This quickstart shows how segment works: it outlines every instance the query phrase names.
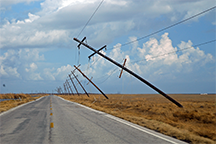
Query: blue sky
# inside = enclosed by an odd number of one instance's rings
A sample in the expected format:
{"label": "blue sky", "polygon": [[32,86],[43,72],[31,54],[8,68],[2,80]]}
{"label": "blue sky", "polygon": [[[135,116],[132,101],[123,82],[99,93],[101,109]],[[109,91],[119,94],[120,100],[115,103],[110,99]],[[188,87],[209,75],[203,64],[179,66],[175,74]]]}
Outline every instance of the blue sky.
{"label": "blue sky", "polygon": [[[81,39],[86,35],[88,44],[97,49],[107,44],[107,49],[102,52],[119,63],[123,63],[125,57],[127,58],[126,67],[130,69],[162,90],[167,93],[216,93],[215,50],[215,42],[193,48],[193,46],[216,39],[216,28],[215,9],[181,24],[141,40],[137,41],[140,38],[185,19],[210,8],[216,6],[215,0],[195,0],[191,1],[175,0],[148,0],[144,1],[122,0],[104,0],[101,6],[90,22],[78,38]],[[51,92],[60,86],[62,87],[69,73],[74,69],[73,65],[81,64],[81,70],[89,77],[93,77],[93,81],[106,93],[156,93],[156,92],[132,76],[124,72],[121,79],[117,78],[121,69],[97,55],[89,61],[88,56],[93,52],[82,46],[78,56],[77,43],[72,39],[77,36],[101,1],[97,0],[22,0],[18,1],[14,0],[0,0],[0,12],[1,16],[0,29],[0,80],[1,84],[0,93],[7,93],[11,92],[18,93],[22,92],[26,93],[31,92]],[[87,81],[77,72],[76,73],[88,92],[98,92],[93,86],[87,85]],[[134,43],[124,46],[121,45],[131,41],[135,41]],[[179,52],[174,52],[188,47],[192,48]],[[78,87],[79,91],[83,92],[81,88]],[[163,55],[172,52],[173,54]],[[4,83],[7,87],[2,87]],[[157,57],[159,54],[164,56]]]}

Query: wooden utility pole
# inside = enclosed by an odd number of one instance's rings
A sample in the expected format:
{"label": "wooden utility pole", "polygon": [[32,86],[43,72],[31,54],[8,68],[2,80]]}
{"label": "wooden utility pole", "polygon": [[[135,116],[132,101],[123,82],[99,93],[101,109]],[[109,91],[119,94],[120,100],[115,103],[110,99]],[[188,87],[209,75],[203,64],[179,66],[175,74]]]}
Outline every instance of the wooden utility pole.
{"label": "wooden utility pole", "polygon": [[113,60],[107,56],[101,53],[93,48],[87,44],[86,44],[82,41],[81,41],[76,38],[73,39],[79,43],[79,45],[81,44],[93,51],[95,52],[104,58],[116,65],[129,73],[144,83],[159,93],[169,100],[175,104],[179,107],[183,107],[182,105],[175,100],[159,89],[146,80],[144,79],[140,76],[135,73],[127,68],[122,66],[122,65]]}
{"label": "wooden utility pole", "polygon": [[66,87],[64,83],[63,85],[65,94],[67,93]]}
{"label": "wooden utility pole", "polygon": [[69,84],[68,80],[66,78],[66,83],[67,83],[73,95],[74,95],[74,94],[70,85]]}
{"label": "wooden utility pole", "polygon": [[96,87],[105,97],[105,98],[109,99],[96,85],[83,73],[82,72],[79,68],[74,65],[74,66],[84,77]]}
{"label": "wooden utility pole", "polygon": [[63,95],[63,91],[61,87],[59,87],[60,90]]}
{"label": "wooden utility pole", "polygon": [[73,72],[75,71],[71,71],[71,72],[80,85],[88,97],[89,97],[89,95],[86,91],[85,89],[80,82]]}
{"label": "wooden utility pole", "polygon": [[70,74],[69,73],[69,77],[76,91],[79,97],[79,95],[78,91],[72,79]]}
{"label": "wooden utility pole", "polygon": [[66,82],[65,81],[65,85],[68,92],[68,95],[70,95],[70,92]]}
{"label": "wooden utility pole", "polygon": [[57,87],[55,91],[57,91],[58,95],[59,94],[61,93],[60,88],[61,87]]}
{"label": "wooden utility pole", "polygon": [[[92,76],[90,80],[94,79],[93,78]],[[89,82],[85,85],[87,85],[91,82]]]}

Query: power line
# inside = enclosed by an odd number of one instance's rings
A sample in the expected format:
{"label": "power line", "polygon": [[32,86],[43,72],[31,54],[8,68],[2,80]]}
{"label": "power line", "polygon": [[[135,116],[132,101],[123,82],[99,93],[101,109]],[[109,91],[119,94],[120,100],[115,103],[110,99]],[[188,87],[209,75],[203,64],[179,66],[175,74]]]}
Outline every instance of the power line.
{"label": "power line", "polygon": [[[102,81],[97,84],[101,84],[108,80],[114,73],[115,72],[117,72],[115,71],[119,68],[118,67],[114,69],[113,70],[113,71]],[[104,78],[107,74],[102,77]],[[97,78],[95,79],[100,79],[98,78]]]}
{"label": "power line", "polygon": [[[191,49],[191,48],[200,46],[208,44],[216,41],[216,39],[212,40],[205,42],[195,45],[181,49],[174,51],[173,51],[159,55],[151,57],[151,59],[154,58],[156,58],[167,55],[174,53],[175,53],[189,49]],[[99,83],[101,83],[105,82],[117,69],[114,69],[108,77],[102,82]],[[146,58],[144,59],[138,60],[130,62],[130,63],[134,63],[142,61],[147,60]],[[96,63],[99,59],[101,57],[98,57],[96,61],[91,64],[90,67]],[[95,79],[99,79],[104,77],[108,74],[105,74],[105,75],[99,78],[95,78]]]}
{"label": "power line", "polygon": [[[106,79],[101,82],[99,82],[99,84],[103,83],[112,76],[117,69],[118,67],[114,69],[110,72],[110,74],[105,74],[102,76],[95,78],[93,79],[96,80],[101,79],[105,77],[107,75],[109,76],[106,78],[104,78]],[[90,67],[96,63],[101,57],[98,57],[96,61],[93,62],[90,66]]]}
{"label": "power line", "polygon": [[[167,53],[160,55],[152,57],[150,58],[155,58],[167,55],[178,52],[186,50],[191,48],[200,46],[208,44],[216,41],[216,39],[202,43],[192,46],[188,47],[178,50]],[[107,78],[106,78],[101,82],[99,82],[99,84],[103,83],[109,79],[114,73],[117,69],[116,67],[114,70],[113,68],[113,70],[110,74],[110,76],[109,74]],[[147,60],[145,59],[141,59],[143,60],[139,60],[131,62],[129,63],[141,62],[139,61]],[[104,74],[103,78],[105,76]],[[95,78],[98,79],[100,78]]]}
{"label": "power line", "polygon": [[[216,6],[215,6],[211,8],[210,8],[195,15],[181,21],[164,28],[150,34],[143,37],[141,37],[136,40],[125,43],[120,46],[122,47],[128,45],[137,41],[139,41],[143,39],[153,35],[157,33],[161,32],[165,30],[173,27],[189,20],[198,16],[216,8]],[[156,58],[162,56],[171,54],[177,52],[192,48],[193,47],[195,47],[203,45],[214,42],[215,41],[216,41],[216,40],[214,40],[206,42],[200,44],[189,47],[175,51],[160,55],[153,57],[150,58]],[[88,24],[99,8],[102,4],[104,0],[101,1],[101,2],[92,15],[83,28],[77,37],[81,36],[80,35]],[[111,75],[110,74],[106,80],[105,78],[105,81],[117,70],[115,68],[114,70],[111,74]],[[147,59],[143,59],[141,60],[140,60],[132,62],[130,63],[133,63],[145,60]],[[99,57],[95,62],[90,65],[90,67],[96,63],[99,59]],[[112,48],[112,49],[116,49],[120,47],[115,47],[117,48]],[[111,50],[111,49],[107,49],[110,50]]]}
{"label": "power line", "polygon": [[99,8],[102,4],[104,0],[102,0],[96,9],[87,22],[84,26],[82,30],[80,32],[77,37],[78,38],[88,24],[95,14]]}
{"label": "power line", "polygon": [[[213,40],[205,42],[192,46],[181,49],[167,53],[160,55],[158,55],[150,58],[155,58],[167,55],[178,52],[186,50],[191,48],[200,46],[208,44],[216,41],[216,39]],[[116,71],[118,69],[116,68],[114,69],[113,69],[109,75],[102,81],[97,84],[101,84],[108,80]],[[146,57],[145,59],[139,60],[137,60],[129,63],[134,63],[146,60]],[[103,78],[108,74],[106,74],[101,77],[97,78],[94,79],[97,80]],[[95,64],[95,61],[92,65],[91,63],[91,66]],[[98,57],[97,61],[99,59]]]}
{"label": "power line", "polygon": [[[216,39],[202,43],[192,46],[181,49],[174,51],[159,55],[151,57],[152,58],[156,58],[167,55],[178,52],[193,48],[194,47],[196,47],[208,44],[216,41]],[[130,63],[134,63],[142,61],[147,60],[146,57],[145,59],[137,60]]]}
{"label": "power line", "polygon": [[[120,46],[122,47],[128,45],[137,41],[139,41],[143,39],[158,33],[173,27],[187,21],[196,17],[207,12],[216,8],[216,6],[215,6],[213,7],[212,7],[208,9],[197,14],[183,20],[171,25],[157,31],[147,35],[139,38],[136,40],[131,41],[123,44]],[[114,48],[112,48],[112,49],[116,49],[121,47],[119,46],[118,46]],[[110,49],[108,49],[108,50],[112,50]]]}

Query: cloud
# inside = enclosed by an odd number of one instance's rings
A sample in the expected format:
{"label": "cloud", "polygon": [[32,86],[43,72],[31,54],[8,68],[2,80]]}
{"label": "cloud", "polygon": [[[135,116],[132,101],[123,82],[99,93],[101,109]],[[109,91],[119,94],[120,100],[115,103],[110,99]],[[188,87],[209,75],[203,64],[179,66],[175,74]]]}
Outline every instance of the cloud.
{"label": "cloud", "polygon": [[[101,1],[97,0],[84,1],[72,0],[74,1],[64,0],[46,0],[41,3],[41,10],[35,13],[28,13],[28,19],[16,19],[10,20],[4,19],[5,23],[1,25],[0,31],[1,35],[0,40],[0,48],[39,48],[56,47],[60,48],[65,47],[71,47],[72,38],[77,36],[89,18]],[[81,36],[87,35],[88,40],[92,42],[92,44],[98,47],[104,44],[104,43],[109,44],[113,42],[115,38],[127,34],[132,31],[140,33],[141,30],[144,36],[147,32],[157,30],[160,28],[169,24],[183,19],[212,6],[211,2],[195,0],[196,1],[175,1],[169,0],[161,2],[162,1],[137,1],[135,2],[131,0],[108,0],[103,3],[98,11],[85,29]],[[34,0],[22,0],[20,1],[2,1],[3,5],[9,5],[24,2],[31,2]],[[84,10],[86,12],[80,12]]]}
{"label": "cloud", "polygon": [[[148,62],[150,60],[155,61],[164,60],[164,64],[166,64],[170,65],[176,61],[177,61],[177,54],[174,54],[167,56],[163,54],[166,54],[170,52],[173,52],[177,50],[177,48],[173,48],[172,43],[172,42],[168,37],[168,33],[166,33],[161,36],[161,38],[160,43],[155,39],[154,38],[147,42],[143,45],[143,49],[147,49],[150,48],[149,53],[145,57]],[[140,49],[139,49],[139,51],[145,51]],[[145,55],[140,55],[140,57],[144,56]]]}
{"label": "cloud", "polygon": [[[110,53],[104,53],[109,57],[113,59],[123,65],[123,59],[127,57],[126,67],[138,74],[149,79],[154,80],[166,79],[169,80],[177,80],[177,75],[182,76],[183,73],[191,74],[198,70],[202,69],[205,65],[210,63],[214,63],[215,59],[212,55],[201,50],[197,46],[197,48],[192,47],[193,43],[190,40],[187,42],[182,41],[178,46],[179,47],[174,47],[168,33],[164,33],[159,40],[155,39],[156,38],[151,38],[146,42],[142,44],[144,47],[140,48],[136,37],[130,37],[130,39],[134,40],[136,44],[132,44],[132,49],[126,51],[122,51],[120,42],[117,44]],[[99,56],[95,56],[96,60],[92,61],[89,69],[87,65],[82,66],[82,69],[88,72],[89,77],[93,76],[96,79],[103,76],[105,78],[112,73],[116,75],[116,71],[113,73],[113,69],[117,66],[115,66],[106,60],[103,62]],[[179,52],[179,50],[190,47],[190,49]],[[130,54],[134,53],[135,57],[131,57],[128,53]],[[128,73],[126,76],[130,76]]]}
{"label": "cloud", "polygon": [[[142,48],[139,47],[139,43],[136,37],[128,37],[134,40],[136,44],[131,44],[132,48],[127,50],[122,50],[120,43],[116,44],[112,50],[113,51],[108,52],[100,51],[105,55],[113,59],[122,65],[125,58],[127,58],[126,67],[138,74],[144,77],[148,76],[149,79],[160,79],[166,77],[169,79],[175,79],[177,74],[187,73],[191,73],[195,70],[199,70],[207,64],[211,63],[215,61],[214,57],[212,55],[201,50],[197,46],[197,48],[192,47],[193,44],[189,39],[187,43],[183,41],[175,47],[172,45],[172,41],[169,37],[169,33],[164,33],[158,41],[156,38],[151,38],[146,42],[142,44]],[[1,66],[0,71],[0,77],[7,77],[11,76],[25,80],[65,80],[68,75],[74,68],[69,64],[61,66],[56,68],[44,67],[43,66],[46,62],[44,55],[40,54],[40,49],[21,49],[17,50],[9,50],[5,52],[3,56],[0,56],[0,62]],[[122,70],[100,56],[96,54],[89,64],[85,64],[81,66],[82,71],[90,77],[93,76],[95,80],[99,77],[103,77],[102,79],[114,74],[118,75],[116,70]],[[189,47],[191,47],[190,49],[177,53],[177,51]],[[125,74],[128,78],[129,74]],[[114,71],[112,70],[117,69]]]}
{"label": "cloud", "polygon": [[31,23],[36,20],[40,18],[40,16],[29,13],[28,12],[28,17],[30,18],[23,20],[25,21],[20,21],[19,19],[16,23],[16,24],[20,24]]}
{"label": "cloud", "polygon": [[35,63],[31,63],[29,67],[31,68],[27,69],[29,68],[25,68],[26,73],[27,72],[31,72],[30,71],[32,72],[36,70],[38,68],[36,64]]}
{"label": "cloud", "polygon": [[183,62],[182,63],[186,62],[184,63],[189,63],[193,62],[194,63],[198,63],[202,66],[209,62],[214,61],[214,59],[212,55],[210,54],[205,54],[204,51],[200,50],[198,46],[197,48],[192,47],[192,43],[189,39],[188,42],[181,41],[183,42],[177,46],[181,49],[191,47],[189,50],[185,51],[184,50],[182,55],[180,56],[184,58],[185,59],[179,59]]}
{"label": "cloud", "polygon": [[41,73],[31,73],[29,78],[27,79],[30,80],[43,80],[43,79],[40,74]]}
{"label": "cloud", "polygon": [[60,68],[57,68],[56,72],[53,73],[53,76],[56,78],[54,79],[61,80],[65,80],[68,76],[69,73],[71,73],[71,70],[75,69],[70,65],[69,64],[65,66],[61,66]]}
{"label": "cloud", "polygon": [[19,78],[20,76],[21,75],[17,72],[17,68],[7,67],[6,67],[3,65],[1,65],[0,72],[0,77],[6,77],[15,78],[13,77]]}
{"label": "cloud", "polygon": [[0,77],[5,76],[9,75],[7,73],[4,69],[3,65],[1,65],[0,72]]}
{"label": "cloud", "polygon": [[66,8],[71,5],[79,5],[85,3],[83,4],[88,4],[97,2],[97,0],[87,0],[89,1],[81,0],[45,0],[45,1],[41,3],[42,11],[39,13],[46,14],[50,14],[51,12],[55,12],[60,10],[64,8]]}
{"label": "cloud", "polygon": [[44,79],[49,80],[56,80],[56,79],[52,72],[56,69],[54,68],[50,69],[52,68],[44,68],[43,73],[43,75]]}
{"label": "cloud", "polygon": [[16,78],[27,80],[42,80],[41,76],[40,78],[40,73],[35,73],[35,72],[38,68],[38,64],[37,66],[36,62],[45,60],[44,59],[44,55],[39,55],[40,51],[37,49],[21,49],[17,50],[7,50],[2,57],[1,55],[0,58],[0,63],[1,67],[0,72],[0,76],[1,78],[5,77]]}
{"label": "cloud", "polygon": [[21,3],[28,3],[26,4],[36,1],[41,1],[39,0],[1,0],[1,7],[3,7],[16,4]]}
{"label": "cloud", "polygon": [[28,24],[22,24],[21,22],[17,22],[20,24],[14,24],[12,23],[3,25],[3,28],[0,29],[0,34],[1,32],[0,39],[0,48],[28,48],[30,47],[35,48],[52,46],[54,47],[62,45],[61,42],[65,42],[69,39],[68,38],[66,35],[66,31],[64,30],[59,30],[41,31],[31,27],[31,20],[30,20],[26,23]]}

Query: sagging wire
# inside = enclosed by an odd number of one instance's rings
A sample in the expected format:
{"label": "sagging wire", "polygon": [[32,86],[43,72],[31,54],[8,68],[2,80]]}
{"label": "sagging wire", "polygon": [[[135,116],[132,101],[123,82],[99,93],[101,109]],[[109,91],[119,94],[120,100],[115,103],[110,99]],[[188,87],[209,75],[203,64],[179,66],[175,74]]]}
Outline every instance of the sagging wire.
{"label": "sagging wire", "polygon": [[77,37],[78,38],[83,31],[91,20],[99,8],[102,4],[104,0],[102,0],[98,6],[89,19],[80,32]]}
{"label": "sagging wire", "polygon": [[[178,53],[178,52],[190,49],[196,47],[204,45],[215,42],[216,40],[216,39],[213,40],[205,42],[199,44],[184,48],[174,51],[173,51],[159,55],[150,57],[152,59],[164,56],[169,55],[174,53]],[[134,63],[142,61],[146,61],[148,59],[146,58],[143,59],[130,62],[131,63],[133,64]]]}
{"label": "sagging wire", "polygon": [[[111,77],[118,68],[117,66],[114,70],[113,68],[113,71],[109,74],[111,75],[107,75],[109,76],[104,80],[101,82],[99,82],[99,84],[103,83]],[[107,74],[104,75],[98,78],[95,78],[96,80],[104,78]],[[99,56],[99,58],[100,58],[100,57]],[[124,59],[123,60],[124,62]]]}
{"label": "sagging wire", "polygon": [[[114,73],[118,68],[119,67],[116,68],[108,75],[106,79],[101,82],[100,82],[96,84],[101,84],[108,80]],[[105,77],[103,76],[101,77],[99,77],[101,78]],[[106,75],[107,75],[107,74],[106,73]],[[96,79],[97,79],[97,78],[96,77]],[[98,78],[98,79],[99,79],[99,78]]]}
{"label": "sagging wire", "polygon": [[151,36],[163,31],[173,27],[180,24],[192,19],[207,12],[212,10],[216,8],[216,6],[215,6],[213,7],[212,7],[208,9],[194,15],[190,17],[178,22],[166,27],[154,32],[147,35],[139,38],[135,40],[130,41],[121,45],[122,46],[115,46],[117,47],[107,49],[107,51],[120,48],[135,42],[139,41],[143,39]]}

